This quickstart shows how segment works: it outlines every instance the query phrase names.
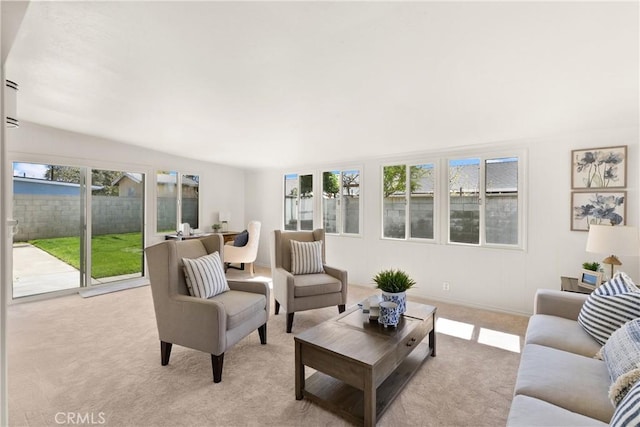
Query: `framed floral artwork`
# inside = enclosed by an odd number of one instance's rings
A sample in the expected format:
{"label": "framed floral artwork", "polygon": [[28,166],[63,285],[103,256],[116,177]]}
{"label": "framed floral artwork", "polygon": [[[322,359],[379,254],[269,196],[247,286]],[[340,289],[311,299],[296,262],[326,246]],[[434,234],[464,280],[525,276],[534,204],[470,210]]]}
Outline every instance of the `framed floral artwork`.
{"label": "framed floral artwork", "polygon": [[572,150],[572,172],[571,176],[572,184],[572,189],[599,189],[622,188],[626,187],[627,170],[626,172],[627,146],[621,146],[576,150]]}
{"label": "framed floral artwork", "polygon": [[590,224],[619,225],[625,225],[626,221],[626,191],[600,191],[598,192],[572,192],[571,211],[571,230],[578,231],[588,231]]}

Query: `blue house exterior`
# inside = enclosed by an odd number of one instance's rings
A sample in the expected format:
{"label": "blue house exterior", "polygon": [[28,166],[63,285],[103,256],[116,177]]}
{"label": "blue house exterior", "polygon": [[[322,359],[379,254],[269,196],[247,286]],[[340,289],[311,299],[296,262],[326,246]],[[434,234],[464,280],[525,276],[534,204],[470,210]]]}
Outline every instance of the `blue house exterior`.
{"label": "blue house exterior", "polygon": [[[13,179],[13,194],[20,194],[43,195],[57,195],[80,196],[80,185],[76,183],[61,182],[35,178],[18,177],[14,176]],[[101,186],[94,186],[91,188],[95,190],[102,188]]]}

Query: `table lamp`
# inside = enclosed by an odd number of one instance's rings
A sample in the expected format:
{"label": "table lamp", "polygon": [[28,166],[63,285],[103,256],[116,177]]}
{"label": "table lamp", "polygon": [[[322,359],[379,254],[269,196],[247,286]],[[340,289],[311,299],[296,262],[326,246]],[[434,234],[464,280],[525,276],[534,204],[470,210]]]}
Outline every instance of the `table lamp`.
{"label": "table lamp", "polygon": [[230,220],[230,214],[228,211],[224,211],[219,213],[219,220],[222,224],[222,231],[227,233],[228,229],[228,223]]}
{"label": "table lamp", "polygon": [[617,255],[625,255],[638,256],[640,249],[640,239],[637,227],[627,226],[595,225],[593,223],[589,228],[586,250],[587,252],[603,254],[612,254],[601,261],[602,263],[611,265],[611,277],[613,277],[614,270],[614,266],[622,264]]}

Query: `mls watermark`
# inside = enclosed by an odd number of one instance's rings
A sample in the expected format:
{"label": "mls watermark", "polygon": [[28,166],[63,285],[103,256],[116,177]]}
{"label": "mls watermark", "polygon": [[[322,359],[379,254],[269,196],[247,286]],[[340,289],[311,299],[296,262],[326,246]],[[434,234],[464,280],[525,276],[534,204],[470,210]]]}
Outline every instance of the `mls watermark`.
{"label": "mls watermark", "polygon": [[61,412],[56,413],[54,418],[56,424],[63,425],[101,425],[106,424],[106,414],[103,412]]}

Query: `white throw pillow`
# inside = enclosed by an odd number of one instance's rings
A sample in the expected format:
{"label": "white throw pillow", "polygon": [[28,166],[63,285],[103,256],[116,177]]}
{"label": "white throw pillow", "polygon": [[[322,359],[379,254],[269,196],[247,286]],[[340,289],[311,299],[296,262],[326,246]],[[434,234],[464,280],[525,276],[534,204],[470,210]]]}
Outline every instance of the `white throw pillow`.
{"label": "white throw pillow", "polygon": [[305,274],[324,273],[322,257],[322,241],[303,242],[291,240],[291,253],[292,257],[291,262],[292,269],[291,273],[295,275]]}
{"label": "white throw pillow", "polygon": [[629,277],[623,271],[615,274],[613,278],[593,291],[583,305],[578,318],[579,323],[595,340],[604,345],[612,333],[625,323],[640,316],[640,291]]}
{"label": "white throw pillow", "polygon": [[186,258],[181,258],[184,264],[185,278],[189,292],[192,296],[207,299],[229,290],[221,259],[219,253],[217,252],[194,259]]}

